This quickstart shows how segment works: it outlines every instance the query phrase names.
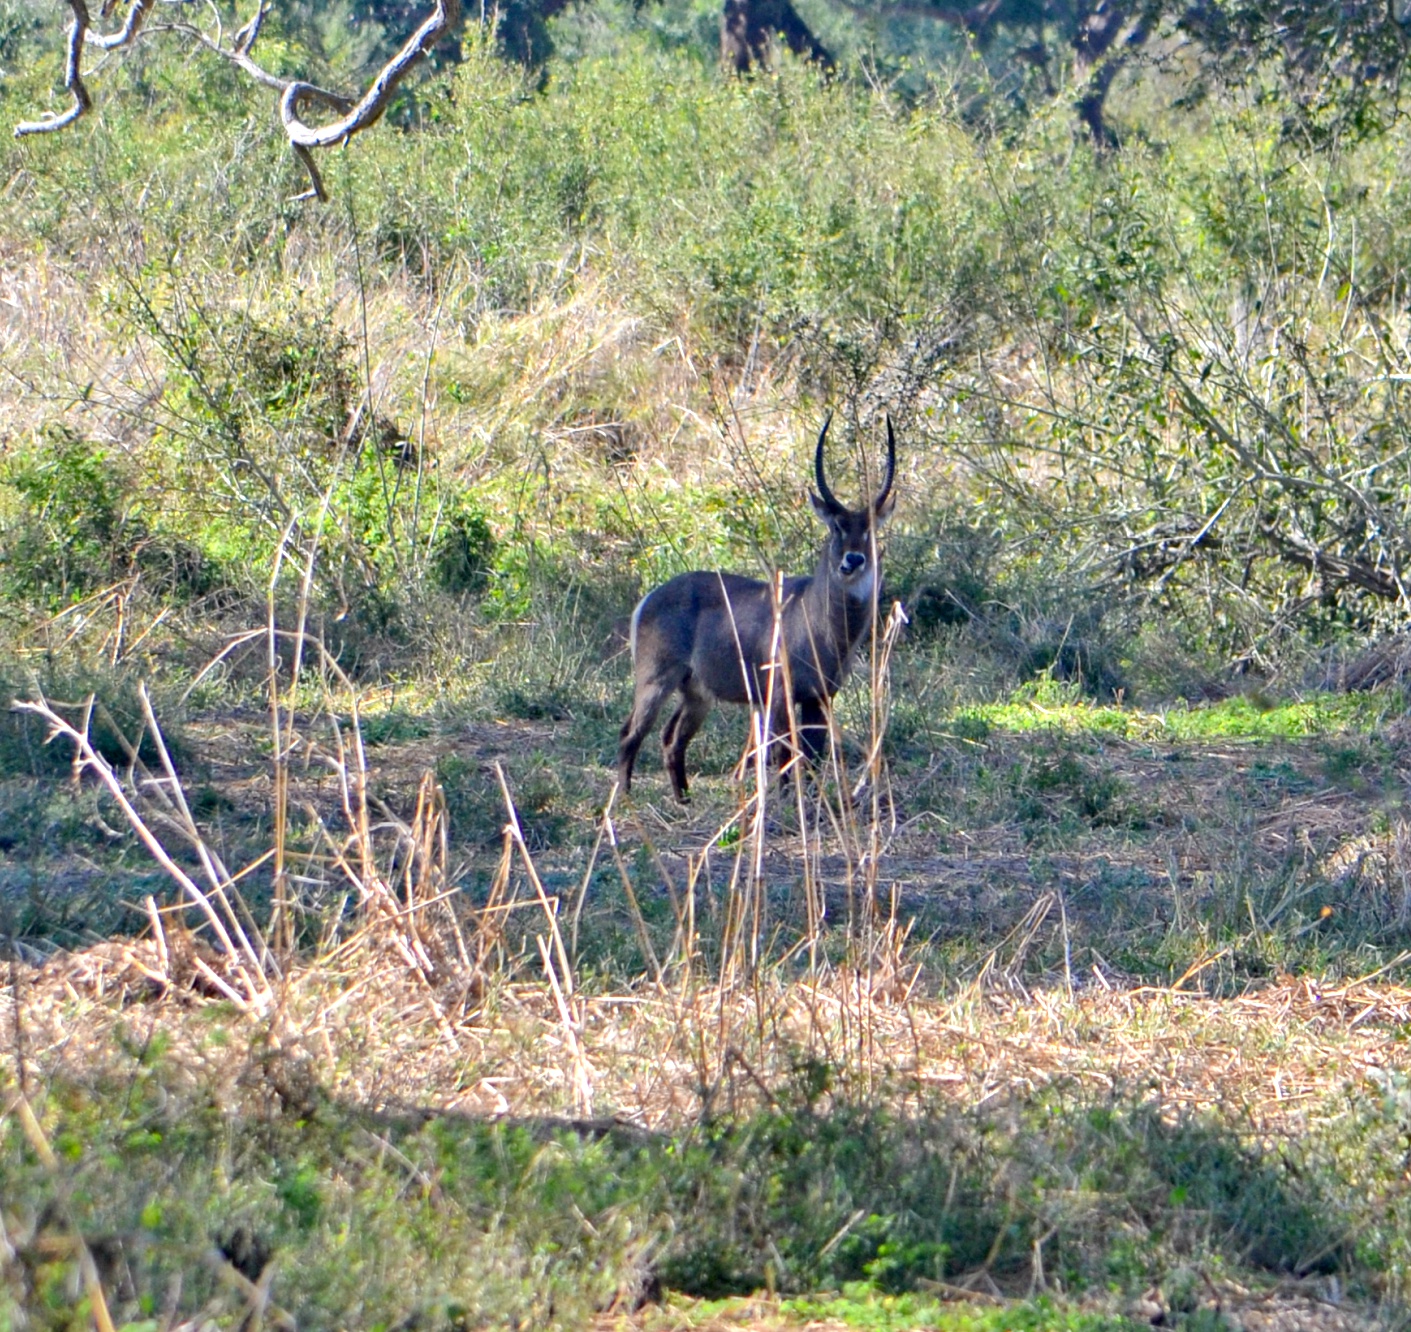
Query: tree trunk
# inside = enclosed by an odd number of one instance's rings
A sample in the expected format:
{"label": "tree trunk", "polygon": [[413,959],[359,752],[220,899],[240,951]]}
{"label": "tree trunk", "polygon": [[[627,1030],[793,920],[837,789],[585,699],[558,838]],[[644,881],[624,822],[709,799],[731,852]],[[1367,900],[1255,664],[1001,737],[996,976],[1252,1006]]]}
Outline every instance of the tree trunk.
{"label": "tree trunk", "polygon": [[1102,154],[1118,147],[1117,137],[1105,120],[1105,105],[1108,92],[1131,52],[1144,45],[1151,31],[1150,16],[1146,9],[1125,0],[1100,0],[1082,19],[1073,41],[1078,76],[1088,76],[1076,104],[1078,115],[1087,126],[1098,151]]}
{"label": "tree trunk", "polygon": [[794,54],[816,61],[829,70],[834,66],[833,57],[807,26],[790,0],[725,0],[721,29],[722,59],[740,73],[746,73],[756,64],[767,67],[776,32]]}

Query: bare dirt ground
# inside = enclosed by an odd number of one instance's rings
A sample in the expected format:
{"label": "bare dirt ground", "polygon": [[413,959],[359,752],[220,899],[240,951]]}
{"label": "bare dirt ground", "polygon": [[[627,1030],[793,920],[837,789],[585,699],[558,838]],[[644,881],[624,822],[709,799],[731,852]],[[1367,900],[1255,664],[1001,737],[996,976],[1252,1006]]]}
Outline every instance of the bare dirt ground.
{"label": "bare dirt ground", "polygon": [[[1120,986],[1124,971],[1115,958],[1124,941],[1150,942],[1154,921],[1187,928],[1217,878],[1275,876],[1294,867],[1315,867],[1334,888],[1333,910],[1373,911],[1387,924],[1411,920],[1411,893],[1399,872],[1411,762],[1411,743],[1396,727],[1379,737],[1285,739],[1157,742],[1109,736],[994,735],[928,766],[897,764],[881,798],[878,888],[884,899],[959,939],[1000,937],[1027,915],[1037,897],[1058,890],[1071,921],[1089,923],[1099,955],[1115,966],[1107,976]],[[446,727],[434,734],[368,746],[369,788],[388,810],[409,818],[423,773],[451,769],[452,837],[461,874],[489,873],[497,862],[504,811],[492,770],[501,765],[515,794],[529,843],[544,877],[580,875],[611,780],[605,754],[586,753],[566,737],[562,722],[507,719]],[[683,810],[670,800],[661,774],[650,766],[614,817],[629,848],[649,847],[655,868],[679,884],[695,859],[711,882],[729,879],[741,799],[716,740],[710,769],[695,778],[693,805]],[[849,870],[857,851],[814,806],[805,814],[815,831],[803,840],[793,797],[775,795],[763,868],[782,896],[808,876],[822,884],[837,918],[847,909]],[[265,719],[254,711],[194,726],[208,782],[248,822],[266,818],[271,795]],[[293,798],[335,828],[341,820],[339,783],[312,745],[293,774]],[[457,784],[467,809],[453,808]],[[977,791],[976,771],[992,779]]]}

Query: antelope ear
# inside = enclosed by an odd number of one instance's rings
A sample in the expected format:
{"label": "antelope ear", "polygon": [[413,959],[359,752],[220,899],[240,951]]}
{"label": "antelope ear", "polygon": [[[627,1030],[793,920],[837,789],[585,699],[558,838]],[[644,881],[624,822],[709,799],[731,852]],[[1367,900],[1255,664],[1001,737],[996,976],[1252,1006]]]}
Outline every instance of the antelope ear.
{"label": "antelope ear", "polygon": [[825,525],[831,525],[834,517],[833,509],[826,501],[810,491],[809,500],[815,514]]}
{"label": "antelope ear", "polygon": [[895,491],[889,493],[881,500],[880,504],[874,504],[873,511],[874,523],[878,526],[882,525],[891,515],[895,507],[897,495]]}

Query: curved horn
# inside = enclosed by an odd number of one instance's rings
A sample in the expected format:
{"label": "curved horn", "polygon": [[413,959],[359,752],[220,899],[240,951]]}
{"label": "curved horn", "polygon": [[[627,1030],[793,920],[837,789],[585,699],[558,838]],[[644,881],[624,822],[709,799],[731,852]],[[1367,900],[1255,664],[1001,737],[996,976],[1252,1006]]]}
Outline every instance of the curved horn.
{"label": "curved horn", "polygon": [[825,504],[834,511],[840,511],[845,508],[836,498],[827,485],[824,474],[824,446],[832,415],[831,411],[824,423],[818,439],[815,461],[815,475],[820,495]]}
{"label": "curved horn", "polygon": [[895,442],[892,424],[889,413],[886,417],[888,451],[885,474],[881,490],[873,502],[873,510],[880,510],[890,495],[895,473]]}

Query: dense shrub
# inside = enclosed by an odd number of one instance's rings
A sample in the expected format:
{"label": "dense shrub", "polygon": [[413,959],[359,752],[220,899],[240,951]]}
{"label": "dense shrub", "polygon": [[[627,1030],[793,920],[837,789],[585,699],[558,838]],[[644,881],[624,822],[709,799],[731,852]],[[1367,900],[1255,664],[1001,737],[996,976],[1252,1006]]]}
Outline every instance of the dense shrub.
{"label": "dense shrub", "polygon": [[[906,488],[894,535],[920,628],[973,617],[981,604],[1028,606],[1036,579],[1111,611],[1105,633],[1138,635],[1155,616],[1199,657],[1266,674],[1309,650],[1400,624],[1406,499],[1403,176],[1406,130],[1398,123],[1351,146],[1293,143],[1270,106],[1160,103],[1162,73],[1126,93],[1146,132],[1106,159],[1075,142],[1066,112],[1029,114],[997,137],[959,113],[943,83],[904,99],[784,61],[769,77],[726,81],[687,44],[619,15],[625,27],[530,77],[470,39],[461,63],[418,87],[416,129],[362,136],[336,162],[339,208],[295,213],[270,185],[287,170],[256,90],[192,76],[158,48],[113,71],[105,124],[21,148],[28,193],[3,205],[7,230],[69,263],[111,343],[152,371],[122,464],[62,555],[26,547],[28,595],[66,598],[174,531],[152,554],[170,585],[201,587],[213,559],[228,579],[262,589],[276,566],[291,587],[314,546],[317,611],[405,646],[421,633],[417,599],[443,591],[483,595],[488,615],[510,619],[589,581],[633,592],[685,566],[798,563],[814,540],[797,495],[807,464],[801,448],[750,458],[751,432],[788,433],[825,402],[842,404],[862,441],[884,407],[902,422]],[[70,392],[62,429],[93,440],[104,401]],[[785,425],[722,424],[753,392],[790,413]],[[94,215],[129,242],[97,258],[88,244]],[[10,110],[34,91],[20,79],[0,92]],[[29,480],[30,514],[60,514]],[[34,383],[57,374],[32,348]],[[60,448],[40,469],[79,465]],[[1120,688],[1118,672],[1080,668]]]}

